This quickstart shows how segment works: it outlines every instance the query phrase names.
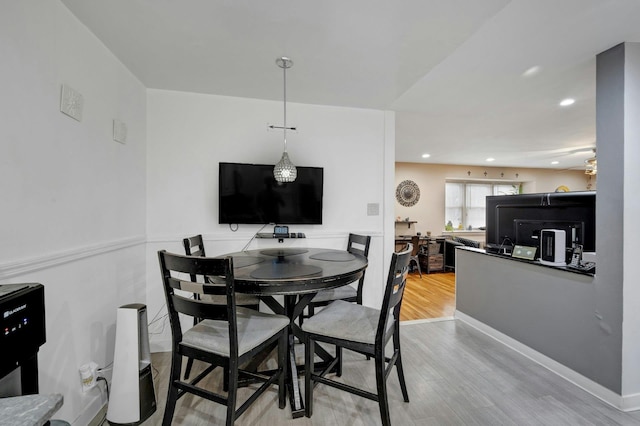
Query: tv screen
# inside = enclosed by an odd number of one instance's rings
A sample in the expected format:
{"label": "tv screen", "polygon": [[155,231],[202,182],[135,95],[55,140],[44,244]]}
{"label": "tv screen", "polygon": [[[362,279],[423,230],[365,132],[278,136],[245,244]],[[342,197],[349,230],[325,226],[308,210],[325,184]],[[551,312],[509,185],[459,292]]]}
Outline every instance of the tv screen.
{"label": "tv screen", "polygon": [[567,193],[529,194],[500,196],[487,196],[486,201],[486,242],[488,246],[516,245],[539,246],[539,237],[541,229],[556,229],[565,230],[566,240],[566,246],[571,247],[574,242],[583,245],[584,251],[595,251],[596,234],[595,213],[596,192],[571,192]]}
{"label": "tv screen", "polygon": [[273,165],[230,163],[220,162],[219,167],[219,223],[238,224],[322,224],[323,192],[323,168],[313,167],[297,167],[297,177],[294,182],[286,183],[277,183],[273,176]]}

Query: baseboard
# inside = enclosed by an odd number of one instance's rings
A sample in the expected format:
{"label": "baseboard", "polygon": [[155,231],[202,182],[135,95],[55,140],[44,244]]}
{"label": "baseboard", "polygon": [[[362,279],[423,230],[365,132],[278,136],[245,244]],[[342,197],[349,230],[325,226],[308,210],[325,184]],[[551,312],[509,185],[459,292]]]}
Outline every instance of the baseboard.
{"label": "baseboard", "polygon": [[446,317],[433,318],[423,319],[411,320],[401,321],[400,325],[408,325],[424,323],[438,322],[445,321],[455,320],[455,318],[451,316],[444,316]]}
{"label": "baseboard", "polygon": [[456,310],[454,317],[464,322],[535,362],[608,404],[621,411],[632,411],[640,409],[640,394],[636,394],[625,397],[621,396],[588,378],[563,365],[556,361],[483,323],[470,316]]}
{"label": "baseboard", "polygon": [[88,426],[99,426],[103,425],[104,421],[106,418],[108,405],[105,403],[100,410],[87,425]]}
{"label": "baseboard", "polygon": [[622,398],[622,406],[621,410],[626,412],[629,411],[635,411],[640,410],[640,393],[624,396]]}
{"label": "baseboard", "polygon": [[95,395],[85,407],[78,418],[75,419],[72,424],[74,426],[82,426],[86,425],[91,426],[96,426],[101,424],[101,421],[106,413],[107,401],[106,391],[104,391],[102,385],[97,385],[100,386],[101,392]]}

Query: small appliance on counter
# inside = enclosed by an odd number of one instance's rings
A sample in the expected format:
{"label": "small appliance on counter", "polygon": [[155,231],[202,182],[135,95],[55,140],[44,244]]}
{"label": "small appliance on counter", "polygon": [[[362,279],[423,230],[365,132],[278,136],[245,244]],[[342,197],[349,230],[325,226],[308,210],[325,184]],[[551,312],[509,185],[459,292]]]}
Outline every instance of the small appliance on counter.
{"label": "small appliance on counter", "polygon": [[540,231],[540,263],[549,266],[566,266],[566,234],[564,230],[548,229],[544,229]]}

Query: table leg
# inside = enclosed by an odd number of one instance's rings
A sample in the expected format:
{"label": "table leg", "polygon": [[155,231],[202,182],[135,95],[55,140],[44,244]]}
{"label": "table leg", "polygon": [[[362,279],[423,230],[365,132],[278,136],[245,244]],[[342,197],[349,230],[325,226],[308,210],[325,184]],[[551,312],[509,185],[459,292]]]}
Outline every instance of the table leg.
{"label": "table leg", "polygon": [[[301,396],[299,384],[298,369],[295,357],[295,340],[294,328],[297,317],[294,313],[299,312],[298,316],[314,295],[306,295],[301,297],[298,302],[298,295],[286,295],[284,306],[285,314],[290,320],[288,342],[289,364],[287,383],[290,400],[290,405],[293,418],[298,418],[304,416],[304,407]],[[300,308],[300,306],[306,299],[306,303]]]}
{"label": "table leg", "polygon": [[[304,416],[304,404],[301,395],[299,380],[299,374],[303,374],[305,368],[309,368],[308,366],[298,366],[296,362],[295,353],[295,339],[297,338],[303,341],[304,337],[302,330],[296,321],[316,293],[299,296],[297,295],[284,295],[284,306],[280,305],[273,297],[263,297],[262,300],[267,306],[277,314],[286,315],[290,321],[288,335],[288,346],[287,351],[289,355],[289,364],[287,381],[287,391],[289,395],[292,418],[298,418]],[[335,358],[319,345],[315,345],[315,353],[324,361],[316,364],[311,368],[324,368]]]}

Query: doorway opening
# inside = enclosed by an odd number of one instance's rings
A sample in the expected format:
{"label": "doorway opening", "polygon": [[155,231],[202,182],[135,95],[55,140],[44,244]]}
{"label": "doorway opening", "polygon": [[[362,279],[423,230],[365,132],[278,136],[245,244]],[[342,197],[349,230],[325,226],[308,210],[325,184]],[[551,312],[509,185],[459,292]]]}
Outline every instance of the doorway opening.
{"label": "doorway opening", "polygon": [[417,270],[408,274],[400,315],[401,321],[427,320],[447,318],[453,317],[455,310],[455,272],[440,272],[427,274],[423,273],[421,278]]}

